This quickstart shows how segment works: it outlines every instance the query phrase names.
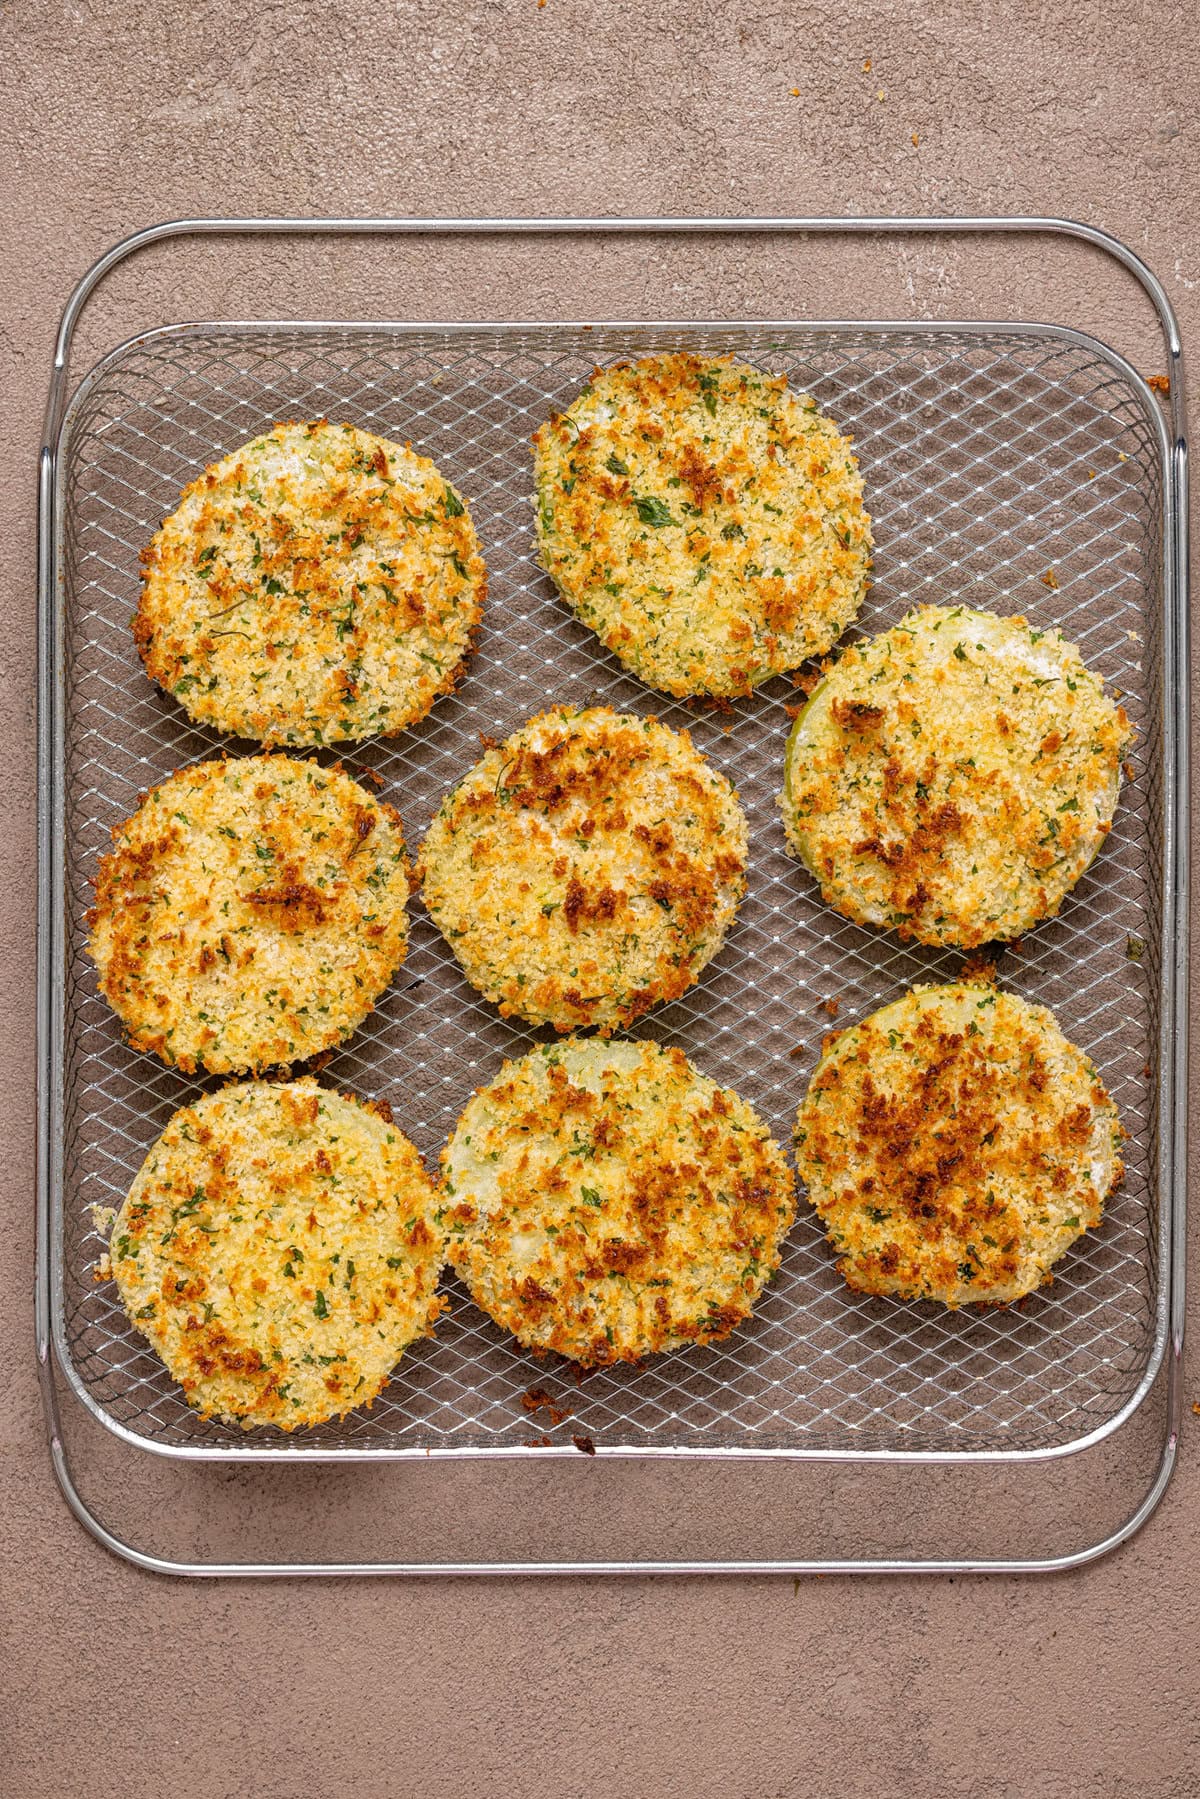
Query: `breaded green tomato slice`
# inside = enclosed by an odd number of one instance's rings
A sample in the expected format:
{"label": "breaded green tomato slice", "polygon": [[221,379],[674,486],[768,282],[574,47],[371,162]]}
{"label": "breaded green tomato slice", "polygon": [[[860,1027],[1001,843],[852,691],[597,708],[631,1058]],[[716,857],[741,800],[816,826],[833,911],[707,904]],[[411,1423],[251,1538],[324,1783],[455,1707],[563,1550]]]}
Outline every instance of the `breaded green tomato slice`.
{"label": "breaded green tomato slice", "polygon": [[940,1301],[946,1305],[1013,1302],[1049,1280],[1052,1267],[1084,1232],[1099,1225],[1105,1201],[1122,1179],[1122,1130],[1115,1106],[1090,1060],[1066,1039],[1050,1011],[980,981],[918,988],[829,1041],[799,1111],[795,1135],[798,1167],[849,1286],[861,1293]]}
{"label": "breaded green tomato slice", "polygon": [[399,815],[339,769],[279,754],[204,762],[176,772],[146,793],[136,813],[113,830],[114,850],[99,862],[89,945],[102,992],[125,1025],[130,1043],[187,1072],[256,1073],[321,1053],[348,1037],[371,1010],[406,955],[409,867]]}
{"label": "breaded green tomato slice", "polygon": [[1054,912],[1094,858],[1110,829],[1120,788],[1123,752],[1132,735],[1128,719],[1059,631],[964,608],[920,607],[882,635],[850,645],[812,694],[789,736],[781,805],[788,842],[820,884],[824,901],[860,924],[891,928],[924,944],[970,946],[1013,938]]}
{"label": "breaded green tomato slice", "polygon": [[505,1014],[567,1031],[588,1025],[610,1032],[686,991],[721,947],[745,888],[748,826],[733,787],[694,747],[689,737],[654,720],[595,708],[542,713],[487,753],[442,804],[423,842],[418,864],[424,902],[471,982]]}
{"label": "breaded green tomato slice", "polygon": [[268,1424],[287,1430],[320,1423],[373,1401],[410,1343],[429,1335],[445,1302],[436,1293],[446,1240],[437,1216],[440,1199],[414,1148],[383,1107],[323,1089],[308,1078],[286,1084],[251,1082],[226,1087],[177,1112],[151,1149],[112,1227],[108,1260],[124,1306],[198,1413],[245,1427]]}
{"label": "breaded green tomato slice", "polygon": [[591,1038],[545,1046],[503,1066],[497,1078],[471,1098],[442,1157],[450,1258],[480,1308],[534,1353],[555,1351],[588,1367],[722,1339],[749,1317],[760,1292],[780,1263],[780,1245],[794,1218],[793,1178],[779,1147],[748,1103],[698,1072],[680,1051],[649,1043]]}
{"label": "breaded green tomato slice", "polygon": [[830,648],[856,615],[867,586],[872,534],[851,442],[808,396],[791,392],[786,381],[730,359],[679,352],[599,370],[568,410],[544,423],[534,438],[538,545],[543,566],[580,619],[643,681],[670,694],[738,695]]}
{"label": "breaded green tomato slice", "polygon": [[132,629],[148,675],[178,699],[195,722],[274,745],[317,745],[396,733],[424,717],[436,698],[454,685],[480,617],[487,581],[474,527],[462,498],[427,457],[351,425],[320,421],[282,423],[213,464],[189,486],[144,553],[143,593]]}

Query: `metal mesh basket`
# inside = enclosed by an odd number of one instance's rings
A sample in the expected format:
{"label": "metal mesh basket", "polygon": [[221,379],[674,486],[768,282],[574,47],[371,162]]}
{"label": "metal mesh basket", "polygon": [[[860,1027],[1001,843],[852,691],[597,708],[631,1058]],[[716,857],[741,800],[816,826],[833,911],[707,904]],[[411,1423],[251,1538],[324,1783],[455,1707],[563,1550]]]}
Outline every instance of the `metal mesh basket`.
{"label": "metal mesh basket", "polygon": [[[520,1403],[531,1382],[565,1395],[575,1415],[551,1435],[636,1452],[1039,1455],[1061,1451],[1116,1426],[1150,1384],[1165,1342],[1155,1117],[1163,882],[1161,426],[1124,365],[1096,342],[1060,328],[705,326],[678,327],[172,326],[111,354],[84,382],[71,406],[59,478],[65,686],[62,1154],[52,1291],[57,1352],[80,1398],[118,1432],[168,1454],[223,1457],[517,1451],[542,1434]],[[429,453],[468,499],[490,573],[481,642],[463,685],[412,732],[351,747],[345,766],[379,773],[415,844],[442,796],[479,756],[479,734],[504,735],[551,702],[604,702],[682,726],[739,788],[752,830],[749,892],[724,949],[687,996],[643,1020],[637,1034],[680,1046],[708,1074],[743,1093],[785,1143],[836,999],[840,1028],[918,982],[954,978],[962,959],[856,927],[824,907],[804,870],[786,855],[776,801],[794,686],[778,679],[726,713],[669,701],[630,677],[558,600],[533,558],[529,436],[549,411],[567,405],[595,365],[679,344],[735,355],[786,375],[850,431],[864,473],[877,544],[875,582],[856,629],[873,634],[922,601],[961,602],[1060,626],[1119,693],[1138,731],[1116,823],[1102,854],[1060,910],[1002,958],[1003,984],[1053,1008],[1068,1036],[1094,1059],[1128,1129],[1127,1178],[1102,1223],[1062,1262],[1052,1285],[1009,1310],[951,1312],[850,1294],[806,1206],[752,1321],[725,1343],[575,1380],[569,1364],[535,1361],[479,1313],[456,1282],[436,1340],[410,1350],[373,1408],[314,1431],[244,1433],[198,1419],[93,1270],[102,1247],[89,1208],[118,1204],[168,1116],[205,1087],[128,1048],[95,985],[82,923],[99,854],[145,788],[177,767],[222,751],[255,748],[196,728],[142,673],[128,625],[138,594],[138,552],[204,465],[283,418],[343,418]],[[324,1070],[329,1084],[392,1100],[398,1120],[432,1163],[470,1091],[544,1035],[503,1020],[473,992],[417,900],[409,957],[375,1013]]]}

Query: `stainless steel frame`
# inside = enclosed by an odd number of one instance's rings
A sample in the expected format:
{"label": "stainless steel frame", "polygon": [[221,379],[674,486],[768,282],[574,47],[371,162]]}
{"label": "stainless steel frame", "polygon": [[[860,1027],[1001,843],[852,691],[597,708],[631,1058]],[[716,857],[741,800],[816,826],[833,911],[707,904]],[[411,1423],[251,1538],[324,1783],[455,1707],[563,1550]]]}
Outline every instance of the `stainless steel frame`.
{"label": "stainless steel frame", "polygon": [[[39,1134],[37,1335],[40,1370],[54,1465],[70,1507],[100,1542],[143,1566],[167,1573],[214,1574],[689,1572],[1045,1571],[1079,1565],[1124,1541],[1151,1514],[1170,1477],[1177,1443],[1183,1327],[1183,1257],[1186,1096],[1187,813],[1187,554],[1184,361],[1175,318],[1162,287],[1135,255],[1105,233],[1066,220],[945,219],[563,220],[176,220],[138,234],[113,248],[86,275],[67,304],[59,331],[41,454],[39,532],[40,672],[39,697]],[[1002,1461],[1071,1453],[1123,1423],[1153,1384],[1160,1360],[1165,1359],[1166,1419],[1159,1466],[1144,1496],[1121,1526],[1075,1553],[1051,1557],[958,1559],[852,1558],[755,1561],[435,1562],[176,1562],[146,1553],[110,1532],[85,1505],[74,1485],[59,1409],[54,1370],[74,1374],[55,1317],[56,1210],[61,1181],[58,1085],[64,1054],[62,1010],[64,835],[60,526],[61,459],[72,341],[87,298],[106,275],[133,252],[166,238],[199,234],[201,233],[506,235],[546,233],[1051,233],[1080,240],[1109,253],[1138,279],[1159,315],[1170,376],[1170,438],[1161,433],[1163,631],[1161,647],[1161,690],[1170,699],[1163,716],[1161,975],[1159,987],[1158,1194],[1158,1322],[1155,1345],[1136,1395],[1100,1431],[1031,1451],[972,1450],[970,1459]],[[816,1459],[923,1463],[955,1461],[955,1451],[739,1450],[666,1446],[613,1453],[684,1455],[806,1455]],[[229,1458],[225,1448],[175,1446],[166,1453]],[[437,1453],[521,1455],[522,1450],[470,1448]],[[338,1449],[337,1455],[396,1455],[413,1451]],[[156,1446],[104,1419],[143,1448]],[[300,1453],[307,1459],[324,1453],[316,1443]],[[974,326],[925,329],[1005,330]],[[1065,340],[1079,335],[1054,327]]]}

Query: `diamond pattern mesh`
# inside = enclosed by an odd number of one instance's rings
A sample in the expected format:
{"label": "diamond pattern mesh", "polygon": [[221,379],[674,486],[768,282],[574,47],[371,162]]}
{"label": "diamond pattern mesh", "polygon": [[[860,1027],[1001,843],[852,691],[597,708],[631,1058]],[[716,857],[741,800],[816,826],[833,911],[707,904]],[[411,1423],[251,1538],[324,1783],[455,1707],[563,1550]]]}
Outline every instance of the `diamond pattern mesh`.
{"label": "diamond pattern mesh", "polygon": [[[72,406],[63,470],[66,889],[64,1133],[56,1329],[75,1386],[98,1412],[160,1448],[226,1455],[281,1449],[394,1453],[517,1447],[542,1434],[519,1403],[530,1383],[547,1386],[575,1409],[554,1439],[585,1431],[602,1447],[999,1452],[1056,1448],[1112,1420],[1134,1393],[1154,1352],[1158,1261],[1154,1108],[1161,879],[1160,758],[1161,468],[1153,430],[1135,390],[1103,355],[1054,333],[705,327],[391,329],[326,327],[175,327],[119,350],[84,383]],[[173,1111],[203,1087],[130,1050],[97,992],[82,925],[98,856],[143,789],[180,765],[244,745],[198,729],[144,677],[128,628],[138,591],[138,554],[185,484],[209,462],[283,417],[346,419],[429,452],[468,498],[489,566],[490,596],[479,646],[462,687],[404,737],[352,747],[347,767],[378,772],[415,845],[440,798],[478,756],[480,732],[502,736],[550,702],[606,702],[682,725],[740,788],[753,838],[750,891],[724,950],[688,996],[644,1020],[639,1033],[681,1047],[706,1071],[751,1099],[785,1143],[836,998],[841,1027],[924,980],[953,978],[962,960],[858,928],[823,907],[805,872],[785,855],[775,801],[793,686],[779,679],[727,714],[667,701],[628,676],[556,599],[532,557],[530,434],[550,408],[566,405],[596,363],[679,343],[728,351],[785,373],[851,431],[864,472],[877,541],[875,582],[859,626],[873,633],[922,600],[961,601],[1061,625],[1120,692],[1139,732],[1116,825],[1100,859],[1053,919],[1002,958],[1002,978],[1014,991],[1052,1006],[1068,1034],[1094,1057],[1129,1129],[1128,1176],[1101,1229],[1071,1252],[1051,1285],[1016,1308],[977,1314],[857,1297],[846,1289],[805,1206],[755,1318],[726,1343],[576,1380],[569,1365],[534,1361],[479,1313],[456,1283],[436,1341],[410,1351],[375,1407],[314,1432],[253,1436],[198,1420],[93,1271],[101,1248],[89,1207],[119,1204],[146,1150]],[[417,901],[409,958],[376,1012],[326,1068],[328,1082],[386,1099],[432,1165],[472,1088],[543,1035],[504,1021],[474,994]]]}

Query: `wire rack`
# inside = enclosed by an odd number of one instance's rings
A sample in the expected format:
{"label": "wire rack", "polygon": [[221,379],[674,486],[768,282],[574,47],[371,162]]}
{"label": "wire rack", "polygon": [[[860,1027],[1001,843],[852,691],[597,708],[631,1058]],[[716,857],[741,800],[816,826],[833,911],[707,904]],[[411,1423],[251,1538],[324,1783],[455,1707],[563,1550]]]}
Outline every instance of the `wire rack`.
{"label": "wire rack", "polygon": [[[168,1454],[219,1457],[519,1451],[544,1435],[520,1402],[534,1383],[573,1409],[551,1439],[586,1433],[600,1449],[646,1451],[1052,1455],[1117,1425],[1152,1378],[1164,1345],[1155,1119],[1163,889],[1162,448],[1149,398],[1101,345],[1060,328],[689,327],[170,327],[131,342],[99,365],[79,389],[67,419],[59,491],[64,591],[64,1018],[61,1169],[52,1306],[58,1354],[79,1397],[118,1432]],[[463,684],[412,732],[352,747],[342,759],[351,771],[375,770],[415,845],[442,796],[478,758],[480,734],[504,735],[549,703],[607,703],[682,727],[739,788],[752,833],[749,892],[722,952],[687,996],[643,1020],[636,1034],[679,1046],[708,1074],[746,1095],[785,1144],[835,1003],[840,1029],[922,981],[953,979],[962,959],[858,928],[830,911],[785,849],[776,802],[795,686],[781,678],[725,712],[671,702],[630,677],[561,603],[533,560],[530,435],[549,411],[567,405],[595,365],[677,345],[736,354],[812,393],[855,439],[875,528],[875,582],[856,629],[873,634],[919,602],[965,603],[1060,626],[1118,692],[1137,729],[1121,805],[1103,853],[1054,918],[1001,958],[1003,984],[1053,1008],[1067,1034],[1093,1057],[1128,1129],[1127,1178],[1099,1230],[1070,1252],[1050,1286],[1010,1310],[956,1312],[850,1294],[806,1206],[752,1321],[723,1344],[576,1379],[567,1363],[533,1360],[477,1311],[456,1283],[435,1341],[410,1350],[373,1408],[311,1432],[247,1434],[198,1419],[94,1271],[102,1246],[90,1208],[117,1205],[170,1113],[206,1088],[129,1049],[96,987],[82,928],[98,857],[148,785],[178,767],[221,751],[255,748],[197,728],[144,677],[128,627],[138,592],[138,555],[187,482],[210,462],[283,417],[344,419],[429,453],[468,499],[489,569],[489,600],[479,645]],[[544,1035],[503,1020],[472,991],[417,900],[409,957],[375,1013],[324,1070],[327,1083],[389,1101],[431,1165],[470,1091]]]}

